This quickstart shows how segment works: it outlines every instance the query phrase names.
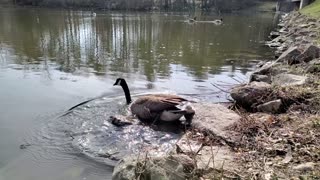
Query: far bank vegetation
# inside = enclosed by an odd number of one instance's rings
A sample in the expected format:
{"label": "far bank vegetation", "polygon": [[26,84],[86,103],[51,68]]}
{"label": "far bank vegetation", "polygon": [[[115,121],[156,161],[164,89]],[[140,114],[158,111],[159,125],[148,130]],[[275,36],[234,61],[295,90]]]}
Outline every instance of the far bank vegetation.
{"label": "far bank vegetation", "polygon": [[[242,9],[246,7],[253,6],[260,2],[268,0],[224,0],[12,0],[12,3],[18,5],[38,6],[45,7],[51,7],[74,8],[88,8],[106,10],[178,10],[185,11],[192,10],[198,8],[208,11],[224,11],[237,10]],[[10,1],[8,0],[0,0],[0,1]]]}

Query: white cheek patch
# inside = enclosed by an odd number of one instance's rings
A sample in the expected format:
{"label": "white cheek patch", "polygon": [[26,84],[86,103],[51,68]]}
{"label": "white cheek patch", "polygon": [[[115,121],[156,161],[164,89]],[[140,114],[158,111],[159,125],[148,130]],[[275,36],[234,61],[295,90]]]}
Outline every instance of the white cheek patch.
{"label": "white cheek patch", "polygon": [[116,84],[116,85],[120,85],[121,81],[120,79]]}

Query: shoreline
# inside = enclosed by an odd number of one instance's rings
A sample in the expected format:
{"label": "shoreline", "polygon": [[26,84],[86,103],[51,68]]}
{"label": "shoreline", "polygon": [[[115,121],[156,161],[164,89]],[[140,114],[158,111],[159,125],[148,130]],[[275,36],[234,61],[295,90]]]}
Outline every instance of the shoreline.
{"label": "shoreline", "polygon": [[[119,162],[113,173],[113,179],[133,179],[159,177],[166,179],[246,179],[250,178],[261,179],[311,179],[320,177],[319,157],[320,135],[319,129],[320,125],[320,83],[319,79],[320,73],[320,49],[317,40],[320,36],[313,31],[320,29],[320,20],[315,20],[297,12],[293,12],[288,15],[283,16],[279,24],[279,30],[270,34],[274,38],[268,43],[270,47],[276,48],[278,57],[275,61],[259,63],[257,70],[253,72],[249,83],[234,87],[230,93],[235,101],[234,105],[230,107],[233,111],[218,104],[201,104],[196,107],[196,114],[192,129],[187,131],[179,141],[170,155],[163,157],[150,157],[146,154],[139,157],[127,157]],[[315,33],[310,37],[310,33]]]}
{"label": "shoreline", "polygon": [[304,15],[299,12],[292,12],[283,16],[278,26],[278,30],[269,35],[274,38],[266,43],[272,48],[274,48],[277,59],[273,61],[259,63],[257,69],[252,75],[248,84],[236,87],[231,91],[231,95],[236,101],[236,105],[239,109],[245,122],[250,122],[243,126],[241,130],[246,134],[248,141],[243,144],[248,145],[242,156],[242,162],[247,167],[241,170],[247,173],[258,175],[258,178],[265,179],[309,179],[320,178],[319,156],[320,152],[318,148],[320,144],[319,138],[320,118],[319,114],[320,110],[320,85],[319,81],[320,71],[320,45],[319,41],[320,37],[320,20]]}

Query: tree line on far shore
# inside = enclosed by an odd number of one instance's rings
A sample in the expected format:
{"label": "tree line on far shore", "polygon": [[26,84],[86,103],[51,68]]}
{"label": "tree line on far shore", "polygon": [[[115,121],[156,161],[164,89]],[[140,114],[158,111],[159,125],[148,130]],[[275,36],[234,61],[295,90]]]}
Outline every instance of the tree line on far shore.
{"label": "tree line on far shore", "polygon": [[239,10],[248,7],[252,6],[262,1],[269,1],[267,0],[0,0],[0,2],[9,2],[18,5],[24,5],[35,6],[50,7],[73,8],[83,8],[107,10],[140,10],[144,11],[153,10],[175,10],[188,11],[193,10],[196,8],[207,11],[226,11]]}

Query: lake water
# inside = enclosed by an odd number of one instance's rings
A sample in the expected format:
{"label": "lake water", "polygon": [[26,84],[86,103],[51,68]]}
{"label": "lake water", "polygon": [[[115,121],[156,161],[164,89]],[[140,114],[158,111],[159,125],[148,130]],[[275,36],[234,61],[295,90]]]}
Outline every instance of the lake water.
{"label": "lake water", "polygon": [[[15,8],[0,8],[0,180],[43,180],[111,179],[112,165],[90,158],[71,146],[65,146],[65,142],[58,138],[62,129],[73,128],[72,124],[53,122],[54,117],[76,104],[88,99],[103,95],[107,97],[116,97],[123,94],[121,89],[112,86],[116,78],[121,77],[125,78],[134,93],[159,92],[170,92],[188,96],[202,101],[219,102],[226,101],[228,97],[219,88],[226,89],[234,84],[246,81],[257,60],[271,59],[273,53],[262,44],[274,26],[275,22],[273,13],[239,14],[224,15],[224,25],[218,25],[208,22],[219,17],[211,15],[202,15],[197,17],[201,22],[189,23],[185,15],[177,13],[144,13],[98,12],[94,17],[90,11],[77,11]],[[19,149],[20,144],[31,144],[25,149]],[[115,100],[124,103],[125,98]],[[95,119],[93,115],[87,119]],[[92,121],[93,126],[99,126]]]}

